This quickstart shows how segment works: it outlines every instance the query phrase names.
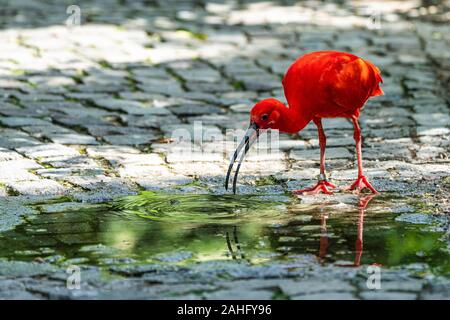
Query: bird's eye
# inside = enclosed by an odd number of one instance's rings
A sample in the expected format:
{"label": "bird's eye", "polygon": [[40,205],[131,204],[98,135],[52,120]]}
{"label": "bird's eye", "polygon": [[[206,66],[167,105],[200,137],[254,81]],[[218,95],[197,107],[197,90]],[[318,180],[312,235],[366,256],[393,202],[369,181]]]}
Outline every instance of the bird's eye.
{"label": "bird's eye", "polygon": [[268,114],[263,114],[261,117],[261,118],[263,121],[267,121],[269,117]]}

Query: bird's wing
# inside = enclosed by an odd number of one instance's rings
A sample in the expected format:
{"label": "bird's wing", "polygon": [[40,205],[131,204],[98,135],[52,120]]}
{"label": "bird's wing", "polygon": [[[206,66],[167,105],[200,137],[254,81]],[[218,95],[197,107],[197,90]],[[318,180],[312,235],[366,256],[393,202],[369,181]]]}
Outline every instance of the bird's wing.
{"label": "bird's wing", "polygon": [[319,51],[317,52],[307,53],[295,61],[288,69],[282,81],[284,92],[290,108],[294,108],[297,109],[308,104],[306,102],[314,96],[312,92],[317,86],[317,82],[321,72],[328,57],[337,53],[329,51]]}
{"label": "bird's wing", "polygon": [[378,84],[382,81],[379,69],[372,64],[352,54],[334,51],[322,51],[305,54],[295,61],[288,69],[283,80],[284,92],[290,108],[298,109],[303,113],[314,113],[321,112],[329,116],[339,116],[352,114],[361,108],[369,97],[384,94]]}
{"label": "bird's wing", "polygon": [[319,82],[324,89],[325,96],[328,101],[332,101],[344,111],[349,111],[362,108],[364,104],[370,96],[374,96],[384,94],[378,84],[382,81],[379,69],[371,63],[360,58],[352,59],[337,57],[335,61],[329,64],[320,77]]}

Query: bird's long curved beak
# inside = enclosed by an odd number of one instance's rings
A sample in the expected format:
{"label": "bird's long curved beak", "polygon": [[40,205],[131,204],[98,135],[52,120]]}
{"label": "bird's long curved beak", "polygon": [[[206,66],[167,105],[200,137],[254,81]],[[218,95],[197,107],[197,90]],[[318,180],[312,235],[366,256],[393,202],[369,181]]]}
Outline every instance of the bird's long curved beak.
{"label": "bird's long curved beak", "polygon": [[233,184],[233,193],[236,194],[236,187],[237,179],[241,164],[250,148],[258,138],[260,133],[260,129],[256,123],[251,123],[242,140],[235,151],[231,158],[225,181],[225,189],[228,190],[229,179],[233,166],[241,151],[244,147],[244,150],[240,158],[234,175]]}

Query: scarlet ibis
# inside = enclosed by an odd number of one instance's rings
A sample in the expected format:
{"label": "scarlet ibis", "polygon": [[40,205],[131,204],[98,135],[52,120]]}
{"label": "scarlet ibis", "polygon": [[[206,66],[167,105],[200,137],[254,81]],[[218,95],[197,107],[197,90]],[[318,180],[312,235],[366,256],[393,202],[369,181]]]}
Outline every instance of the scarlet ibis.
{"label": "scarlet ibis", "polygon": [[236,193],[236,183],[240,167],[249,149],[258,138],[261,132],[267,129],[277,129],[281,132],[293,134],[299,132],[311,121],[317,125],[320,149],[320,170],[319,181],[314,187],[300,190],[294,190],[294,194],[314,194],[322,192],[326,194],[333,194],[328,188],[336,188],[336,186],[328,181],[325,172],[325,158],[326,138],[322,124],[322,118],[335,118],[340,117],[349,119],[353,122],[358,166],[358,176],[355,182],[345,189],[359,192],[367,188],[373,193],[378,193],[364,175],[363,170],[361,148],[361,131],[358,120],[365,103],[370,97],[384,94],[379,85],[382,80],[380,71],[374,64],[350,53],[333,51],[319,51],[306,54],[297,59],[288,69],[282,82],[288,106],[273,98],[264,99],[255,104],[250,113],[250,125],[238,147],[231,158],[225,182],[225,188],[228,189],[230,175],[234,164],[240,153],[244,149],[237,166],[233,182],[233,192]]}

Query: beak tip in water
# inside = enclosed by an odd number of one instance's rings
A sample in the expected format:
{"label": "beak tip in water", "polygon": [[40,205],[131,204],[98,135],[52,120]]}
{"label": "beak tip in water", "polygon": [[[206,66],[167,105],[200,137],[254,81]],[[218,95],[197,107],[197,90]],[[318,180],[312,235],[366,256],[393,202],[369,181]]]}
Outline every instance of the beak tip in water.
{"label": "beak tip in water", "polygon": [[239,171],[241,164],[250,148],[254,142],[258,139],[259,135],[259,127],[255,123],[251,123],[248,129],[239,145],[234,153],[229,166],[225,182],[225,189],[228,190],[228,185],[231,172],[234,163],[238,157],[238,155],[245,145],[244,151],[241,156],[234,176],[233,183],[233,194],[236,194],[236,187],[237,179]]}

